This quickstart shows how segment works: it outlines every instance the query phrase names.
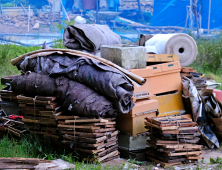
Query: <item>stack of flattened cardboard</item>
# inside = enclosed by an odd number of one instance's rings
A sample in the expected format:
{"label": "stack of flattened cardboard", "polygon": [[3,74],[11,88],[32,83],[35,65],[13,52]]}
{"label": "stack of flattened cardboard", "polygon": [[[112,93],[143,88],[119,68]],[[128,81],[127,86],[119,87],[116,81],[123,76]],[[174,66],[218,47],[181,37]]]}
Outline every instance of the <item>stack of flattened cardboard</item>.
{"label": "stack of flattened cardboard", "polygon": [[190,78],[198,90],[205,89],[207,86],[206,82],[207,78],[201,73],[198,73],[198,71],[193,69],[193,67],[182,67],[181,70],[181,74],[180,72],[181,77],[184,76]]}
{"label": "stack of flattened cardboard", "polygon": [[32,134],[43,135],[50,138],[54,142],[56,142],[52,144],[59,144],[63,143],[63,146],[69,148],[67,149],[75,151],[84,159],[94,162],[103,162],[114,159],[119,157],[118,147],[117,140],[118,131],[116,129],[116,123],[115,118],[98,119],[92,118],[88,118],[71,115],[67,112],[63,111],[57,102],[56,97],[50,97],[36,96],[35,98],[18,95],[17,99],[20,108],[20,112],[24,117],[22,120],[29,129]]}
{"label": "stack of flattened cardboard", "polygon": [[115,118],[100,119],[86,118],[75,116],[61,116],[60,119],[63,118],[63,121],[59,121],[58,127],[63,139],[62,143],[65,144],[78,153],[85,160],[93,162],[105,162],[111,160],[115,158],[119,158],[118,145],[117,138],[118,132],[116,129],[116,125]]}
{"label": "stack of flattened cardboard", "polygon": [[202,145],[197,145],[200,139],[199,137],[200,135],[197,124],[191,120],[193,119],[180,116],[172,117],[152,118],[145,118],[145,126],[149,129],[151,141],[147,143],[150,147],[147,151],[147,155],[148,159],[164,167],[166,166],[168,167],[184,163],[190,163],[202,158],[201,153],[202,155]]}
{"label": "stack of flattened cardboard", "polygon": [[193,69],[193,67],[182,67],[181,70],[181,74],[180,72],[181,76],[185,76],[189,78],[192,78],[192,74],[193,74],[197,73],[198,75],[198,71]]}
{"label": "stack of flattened cardboard", "polygon": [[43,135],[51,138],[52,139],[57,140],[59,139],[59,135],[57,129],[57,118],[62,112],[59,111],[60,106],[58,106],[58,103],[54,101],[56,101],[56,97],[50,97],[36,96],[35,98],[18,95],[17,100],[19,104],[20,110],[20,114],[24,116],[23,121],[28,128],[32,134]]}

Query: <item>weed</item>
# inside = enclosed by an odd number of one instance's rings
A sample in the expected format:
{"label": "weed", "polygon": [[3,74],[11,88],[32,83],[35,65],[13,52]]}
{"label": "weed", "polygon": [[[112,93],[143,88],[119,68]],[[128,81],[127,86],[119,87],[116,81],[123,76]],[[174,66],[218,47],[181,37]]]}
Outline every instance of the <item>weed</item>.
{"label": "weed", "polygon": [[66,49],[66,47],[64,46],[62,38],[58,39],[53,42],[52,48],[57,48]]}
{"label": "weed", "polygon": [[75,20],[71,20],[70,22],[65,20],[64,21],[63,19],[62,24],[59,24],[55,23],[56,27],[60,30],[64,30],[68,25],[74,25],[75,24]]}

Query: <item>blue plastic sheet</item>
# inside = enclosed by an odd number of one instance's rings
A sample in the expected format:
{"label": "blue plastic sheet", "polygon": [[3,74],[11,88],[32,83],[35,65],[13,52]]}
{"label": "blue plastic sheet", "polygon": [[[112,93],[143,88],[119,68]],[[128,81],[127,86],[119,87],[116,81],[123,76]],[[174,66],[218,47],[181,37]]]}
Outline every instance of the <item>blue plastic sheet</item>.
{"label": "blue plastic sheet", "polygon": [[151,22],[151,26],[178,26],[185,27],[186,18],[187,14],[186,7],[190,5],[190,0],[155,0],[154,3],[153,17]]}

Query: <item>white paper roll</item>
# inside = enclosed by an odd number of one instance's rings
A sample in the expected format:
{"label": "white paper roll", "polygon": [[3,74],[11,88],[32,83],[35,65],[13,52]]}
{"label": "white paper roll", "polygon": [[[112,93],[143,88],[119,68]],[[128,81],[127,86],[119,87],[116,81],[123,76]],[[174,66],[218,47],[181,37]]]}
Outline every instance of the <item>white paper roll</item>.
{"label": "white paper roll", "polygon": [[192,37],[186,34],[180,33],[176,34],[157,34],[150,39],[146,41],[145,46],[147,46],[147,53],[150,52],[154,52],[150,46],[154,46],[156,54],[176,54],[180,57],[179,58],[181,65],[185,67],[188,66],[193,63],[194,60],[196,60],[196,57],[198,52],[196,43]]}

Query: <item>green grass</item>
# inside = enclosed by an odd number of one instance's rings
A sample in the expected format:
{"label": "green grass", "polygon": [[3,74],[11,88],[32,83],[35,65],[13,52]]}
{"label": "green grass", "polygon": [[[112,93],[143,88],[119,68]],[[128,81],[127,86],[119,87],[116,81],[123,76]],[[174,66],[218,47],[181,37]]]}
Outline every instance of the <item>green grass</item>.
{"label": "green grass", "polygon": [[[19,141],[18,141],[9,135],[3,137],[0,141],[0,157],[13,157],[36,158],[43,158],[49,160],[56,159],[60,158],[65,160],[76,165],[76,170],[80,169],[91,170],[93,169],[98,170],[106,169],[113,170],[119,170],[123,169],[123,166],[102,166],[102,164],[94,164],[83,162],[78,162],[76,157],[74,157],[72,153],[69,153],[64,150],[53,149],[50,143],[46,139],[44,143],[40,142],[38,138],[31,136],[25,136]],[[222,56],[221,58],[222,50],[222,38],[221,36],[214,40],[201,40],[197,42],[199,52],[196,60],[191,66],[208,77],[215,79],[217,82],[222,83],[222,65]],[[10,60],[19,56],[25,53],[36,50],[41,49],[41,46],[35,47],[23,47],[12,45],[7,44],[5,45],[0,45],[0,73],[1,77],[11,75],[20,74],[15,66],[11,66]],[[53,48],[65,48],[62,42],[62,39],[59,39],[54,42]],[[145,169],[151,169],[150,165],[145,167]],[[219,163],[218,168],[222,165]]]}
{"label": "green grass", "polygon": [[[39,46],[23,47],[9,44],[1,45],[0,43],[0,77],[2,77],[12,75],[20,74],[20,73],[15,66],[12,65],[10,61],[15,58],[18,57],[23,54],[33,51],[41,49],[43,47]],[[66,48],[63,44],[62,39],[58,39],[55,41],[54,42],[52,47],[55,48]],[[4,86],[0,85],[0,89],[4,88],[2,87]]]}
{"label": "green grass", "polygon": [[[194,69],[201,73],[204,73],[206,77],[214,79],[217,82],[222,84],[222,35],[219,35],[216,39],[204,40],[205,39],[197,40],[196,39],[198,49],[198,53],[196,61],[192,64],[189,66],[194,67]],[[218,89],[222,90],[222,86],[221,85]]]}
{"label": "green grass", "polygon": [[[0,45],[0,77],[2,77],[12,75],[20,74],[16,67],[14,66],[10,63],[11,59],[15,58],[25,53],[40,49],[42,48],[40,47],[22,47],[14,45],[6,44],[4,45]],[[1,86],[0,86],[1,89],[3,87]]]}
{"label": "green grass", "polygon": [[[72,163],[76,165],[76,170],[123,170],[124,168],[125,163],[128,163],[129,167],[129,168],[133,168],[132,165],[135,162],[127,160],[124,164],[112,165],[107,165],[103,166],[101,163],[97,163],[79,162],[79,158],[75,156],[73,156],[73,152],[67,151],[61,147],[53,147],[49,140],[45,137],[41,142],[39,137],[34,135],[28,135],[24,136],[19,140],[16,139],[12,137],[10,133],[4,136],[3,136],[1,140],[0,141],[0,157],[15,157],[32,158],[36,158],[49,160],[62,159],[70,163]],[[147,170],[151,170],[151,165],[147,165],[143,167]]]}

